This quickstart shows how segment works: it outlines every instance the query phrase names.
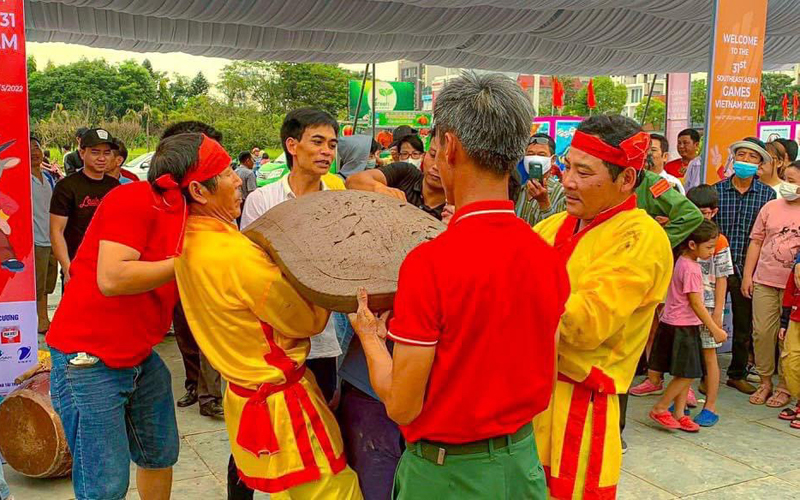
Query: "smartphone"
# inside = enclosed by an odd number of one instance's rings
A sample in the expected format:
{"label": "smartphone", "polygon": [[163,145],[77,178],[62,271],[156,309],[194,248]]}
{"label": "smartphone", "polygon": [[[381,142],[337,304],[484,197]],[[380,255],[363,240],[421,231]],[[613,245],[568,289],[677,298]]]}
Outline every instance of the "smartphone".
{"label": "smartphone", "polygon": [[529,179],[534,179],[541,183],[543,182],[543,167],[541,163],[535,162],[528,162]]}

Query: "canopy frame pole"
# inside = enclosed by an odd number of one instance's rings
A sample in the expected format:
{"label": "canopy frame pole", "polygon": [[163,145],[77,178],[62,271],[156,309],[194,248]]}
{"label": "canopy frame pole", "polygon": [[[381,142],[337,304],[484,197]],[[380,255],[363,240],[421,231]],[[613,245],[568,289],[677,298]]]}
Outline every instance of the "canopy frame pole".
{"label": "canopy frame pole", "polygon": [[647,114],[653,93],[657,74],[653,74],[652,80],[649,91],[644,111],[642,118],[639,125],[644,126]]}
{"label": "canopy frame pole", "polygon": [[372,138],[375,139],[376,135],[376,65],[374,62],[372,65],[372,105],[371,103],[372,111]]}
{"label": "canopy frame pole", "polygon": [[363,101],[365,90],[365,86],[366,82],[369,72],[369,63],[367,63],[365,68],[361,86],[360,93],[354,117],[353,126],[353,134],[357,134],[357,126],[359,118],[361,107]]}

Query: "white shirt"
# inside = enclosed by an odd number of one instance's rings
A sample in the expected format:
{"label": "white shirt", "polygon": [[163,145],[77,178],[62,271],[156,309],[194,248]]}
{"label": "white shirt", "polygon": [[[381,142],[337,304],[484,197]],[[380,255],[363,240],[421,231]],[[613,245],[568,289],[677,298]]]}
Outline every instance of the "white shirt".
{"label": "white shirt", "polygon": [[676,177],[668,173],[663,169],[659,175],[663,178],[667,180],[672,186],[677,188],[681,194],[685,196],[685,189],[681,181]]}
{"label": "white shirt", "polygon": [[[281,180],[259,188],[252,192],[246,199],[241,219],[241,227],[244,228],[275,206],[288,200],[296,198],[296,196],[292,191],[288,181],[289,175],[285,175]],[[331,316],[323,332],[311,338],[311,344],[308,359],[336,357],[343,354],[336,335],[333,318]],[[321,182],[321,190],[329,190],[323,181]]]}

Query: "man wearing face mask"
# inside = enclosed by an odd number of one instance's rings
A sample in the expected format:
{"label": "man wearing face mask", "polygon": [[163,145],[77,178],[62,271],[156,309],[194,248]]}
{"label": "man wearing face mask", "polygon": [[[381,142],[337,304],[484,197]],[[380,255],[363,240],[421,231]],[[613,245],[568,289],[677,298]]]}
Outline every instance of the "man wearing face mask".
{"label": "man wearing face mask", "polygon": [[753,394],[756,388],[746,380],[749,346],[752,335],[752,301],[742,293],[742,278],[744,271],[744,263],[751,232],[759,212],[768,202],[776,198],[776,191],[758,180],[755,176],[760,165],[772,160],[762,141],[752,137],[748,137],[731,145],[730,150],[734,158],[734,175],[714,185],[719,193],[719,211],[715,219],[722,233],[729,239],[735,272],[728,280],[733,312],[733,337],[732,360],[727,372],[728,376],[727,385],[747,394]]}
{"label": "man wearing face mask", "polygon": [[532,226],[552,215],[566,210],[566,200],[563,187],[559,181],[551,173],[552,162],[555,152],[555,142],[548,134],[538,133],[529,138],[526,154],[523,160],[523,168],[527,171],[529,178],[517,201],[517,215]]}
{"label": "man wearing face mask", "polygon": [[[370,169],[352,175],[347,178],[346,184],[347,188],[374,192],[388,195],[406,201],[423,210],[440,220],[445,203],[445,195],[439,174],[438,168],[435,163],[436,151],[434,136],[432,136],[430,150],[420,158],[421,169],[408,161],[393,163],[387,166]],[[416,147],[422,147],[421,141],[415,136],[409,136],[402,139],[400,145],[408,151],[410,141],[419,143]]]}

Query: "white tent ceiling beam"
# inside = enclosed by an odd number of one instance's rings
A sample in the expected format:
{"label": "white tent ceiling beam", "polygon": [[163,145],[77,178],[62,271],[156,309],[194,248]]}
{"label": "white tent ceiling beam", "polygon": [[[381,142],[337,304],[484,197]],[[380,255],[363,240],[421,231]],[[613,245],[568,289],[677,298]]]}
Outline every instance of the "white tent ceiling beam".
{"label": "white tent ceiling beam", "polygon": [[[379,62],[403,59],[445,66],[554,74],[621,74],[675,71],[704,71],[708,66],[711,0],[474,0],[295,0],[289,1],[239,0],[26,0],[27,34],[31,41],[58,41],[133,51],[179,51],[191,54],[241,59],[358,63]],[[769,68],[800,61],[800,14],[797,0],[770,0],[765,48],[765,67]]]}

